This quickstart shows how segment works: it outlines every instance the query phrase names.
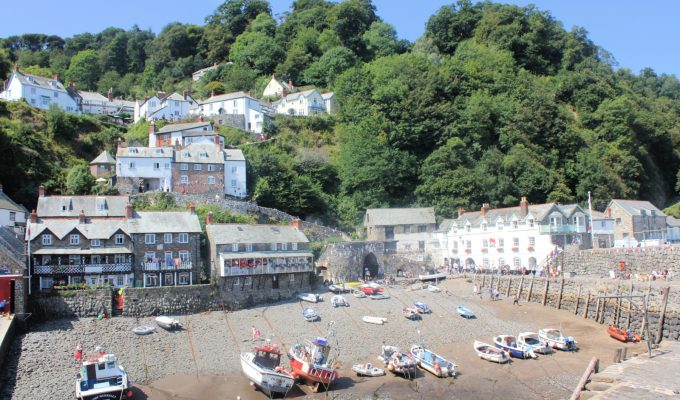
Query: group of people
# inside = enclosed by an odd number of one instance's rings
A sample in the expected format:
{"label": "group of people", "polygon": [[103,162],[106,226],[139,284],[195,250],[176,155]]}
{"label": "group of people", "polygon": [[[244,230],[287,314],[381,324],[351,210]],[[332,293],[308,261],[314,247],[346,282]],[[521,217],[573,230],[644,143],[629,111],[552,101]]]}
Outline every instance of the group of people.
{"label": "group of people", "polygon": [[[489,288],[489,298],[493,301],[499,300],[500,299],[500,295],[499,291],[495,288]],[[483,292],[482,288],[477,286],[477,284],[473,284],[473,293],[476,297],[478,294],[480,299],[483,299]],[[520,299],[519,294],[518,294],[513,297],[513,305],[519,305],[519,301]]]}

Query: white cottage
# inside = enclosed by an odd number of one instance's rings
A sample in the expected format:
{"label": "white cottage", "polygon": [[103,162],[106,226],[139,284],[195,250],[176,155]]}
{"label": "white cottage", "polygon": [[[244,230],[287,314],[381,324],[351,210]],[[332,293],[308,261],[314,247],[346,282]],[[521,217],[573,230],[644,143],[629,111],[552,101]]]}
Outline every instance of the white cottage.
{"label": "white cottage", "polygon": [[9,227],[19,234],[23,234],[26,224],[26,219],[29,212],[22,206],[13,201],[9,196],[3,192],[3,188],[0,183],[0,227],[5,226]]}
{"label": "white cottage", "polygon": [[172,187],[172,164],[174,157],[174,151],[172,147],[119,147],[117,151],[117,165],[116,172],[118,184],[131,185],[135,190],[141,187],[142,191],[170,191]]}
{"label": "white cottage", "polygon": [[251,132],[257,133],[261,133],[264,125],[264,116],[260,102],[252,97],[248,94],[241,91],[227,94],[213,96],[205,100],[199,102],[194,112],[200,115],[206,116],[229,115],[242,115],[244,119],[244,129]]}
{"label": "white cottage", "polygon": [[191,106],[197,103],[191,96],[190,91],[185,90],[182,95],[175,93],[168,95],[160,91],[155,95],[142,101],[144,102],[137,101],[135,105],[134,114],[134,123],[143,118],[150,120],[157,120],[161,119],[175,121],[183,119],[189,115],[189,111]]}
{"label": "white cottage", "polygon": [[80,114],[80,109],[79,105],[66,89],[62,83],[58,81],[58,76],[54,76],[53,79],[21,73],[16,65],[10,77],[4,91],[0,92],[0,100],[17,101],[24,99],[27,103],[44,110],[48,110],[52,104],[55,104],[65,111],[71,113]]}
{"label": "white cottage", "polygon": [[322,96],[326,110],[326,113],[331,114],[335,114],[338,110],[338,103],[334,94],[334,92],[328,92],[330,93],[326,93],[322,94]]}
{"label": "white cottage", "polygon": [[326,112],[326,107],[324,99],[316,89],[312,89],[301,92],[290,94],[275,102],[273,104],[278,114],[305,116]]}
{"label": "white cottage", "polygon": [[231,196],[242,198],[247,196],[246,171],[246,165],[245,158],[242,151],[238,149],[226,149],[225,152],[226,158],[224,171],[225,177],[225,194]]}
{"label": "white cottage", "polygon": [[213,123],[206,121],[196,121],[198,122],[170,124],[163,127],[158,130],[153,122],[149,125],[149,147],[184,146],[195,143],[214,143],[219,142],[224,148],[224,138],[213,130]]}
{"label": "white cottage", "polygon": [[277,78],[273,74],[271,79],[265,88],[263,92],[263,97],[282,97],[289,93],[291,93],[295,90],[291,80],[289,80],[288,83],[275,79]]}

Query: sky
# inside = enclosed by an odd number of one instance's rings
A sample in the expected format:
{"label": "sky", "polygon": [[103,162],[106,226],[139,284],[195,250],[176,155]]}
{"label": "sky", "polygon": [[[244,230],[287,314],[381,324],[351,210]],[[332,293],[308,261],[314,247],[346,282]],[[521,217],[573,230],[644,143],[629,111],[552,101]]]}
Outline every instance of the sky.
{"label": "sky", "polygon": [[[618,0],[505,0],[500,2],[521,5],[535,4],[540,10],[547,10],[569,30],[576,25],[587,30],[592,41],[612,54],[619,68],[628,68],[637,74],[642,68],[651,67],[658,73],[680,75],[680,26],[677,22],[677,17],[680,13],[680,1],[670,0],[650,0],[646,1]],[[206,16],[212,13],[224,0],[121,0],[109,2],[94,2],[90,0],[31,0],[27,13],[15,16],[4,16],[0,25],[0,37],[30,33],[55,34],[64,37],[86,32],[97,33],[110,26],[128,29],[136,24],[143,29],[150,29],[157,34],[169,22],[203,24]],[[455,0],[373,0],[378,15],[396,28],[399,37],[414,41],[422,35],[428,18],[443,6],[452,4]],[[274,14],[289,11],[292,0],[270,0]],[[12,8],[2,7],[4,12],[21,11],[22,6]]]}

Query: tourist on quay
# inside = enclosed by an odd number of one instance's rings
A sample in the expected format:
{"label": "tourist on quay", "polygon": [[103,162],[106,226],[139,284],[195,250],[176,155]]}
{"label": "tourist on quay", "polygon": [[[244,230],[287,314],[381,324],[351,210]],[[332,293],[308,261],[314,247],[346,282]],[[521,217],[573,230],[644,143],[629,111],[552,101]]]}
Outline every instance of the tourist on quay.
{"label": "tourist on quay", "polygon": [[519,302],[520,298],[519,294],[516,294],[514,297],[513,301],[513,305],[518,305],[519,307]]}
{"label": "tourist on quay", "polygon": [[82,361],[83,355],[83,350],[81,345],[79,343],[76,348],[75,354],[74,356],[76,361]]}
{"label": "tourist on quay", "polygon": [[259,341],[261,338],[261,333],[258,329],[253,326],[252,327],[252,341]]}

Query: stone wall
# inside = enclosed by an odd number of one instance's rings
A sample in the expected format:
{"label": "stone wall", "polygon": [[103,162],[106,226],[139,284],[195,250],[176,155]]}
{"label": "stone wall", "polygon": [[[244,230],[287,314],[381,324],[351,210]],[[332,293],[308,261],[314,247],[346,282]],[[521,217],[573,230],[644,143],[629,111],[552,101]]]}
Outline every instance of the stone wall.
{"label": "stone wall", "polygon": [[385,250],[385,244],[382,242],[368,242],[352,242],[328,244],[316,263],[318,268],[320,267],[323,278],[336,282],[341,282],[356,281],[364,276],[364,266],[366,262],[366,258],[372,253],[375,257],[378,265],[378,271],[372,272],[378,276],[391,273],[393,271],[386,271],[383,257]]}
{"label": "stone wall", "polygon": [[30,309],[33,314],[32,318],[40,320],[80,317],[97,317],[103,305],[106,309],[107,313],[111,311],[112,301],[112,290],[108,289],[93,289],[91,290],[55,290],[34,292],[30,298]]}
{"label": "stone wall", "polygon": [[666,268],[676,276],[680,273],[680,245],[667,245],[665,246],[603,249],[583,250],[572,251],[568,249],[564,254],[564,269],[565,273],[573,272],[580,274],[595,275],[604,277],[609,276],[609,271],[618,271],[620,262],[626,262],[626,271],[630,272],[632,276],[636,274],[649,274],[653,271],[659,272]]}
{"label": "stone wall", "polygon": [[[605,280],[578,278],[570,279],[538,278],[531,275],[519,276],[476,275],[473,281],[484,288],[484,296],[488,298],[488,290],[495,287],[502,296],[513,296],[520,295],[520,302],[529,301],[560,309],[567,310],[577,315],[596,320],[605,326],[618,325],[626,329],[631,328],[640,333],[643,320],[643,298],[634,298],[631,303],[625,299],[598,299],[598,296],[625,295],[648,295],[648,313],[650,334],[656,338],[663,299],[662,290],[669,285],[665,282],[635,282],[628,280]],[[676,286],[670,288],[664,320],[662,337],[677,340],[680,335],[680,287]]]}

